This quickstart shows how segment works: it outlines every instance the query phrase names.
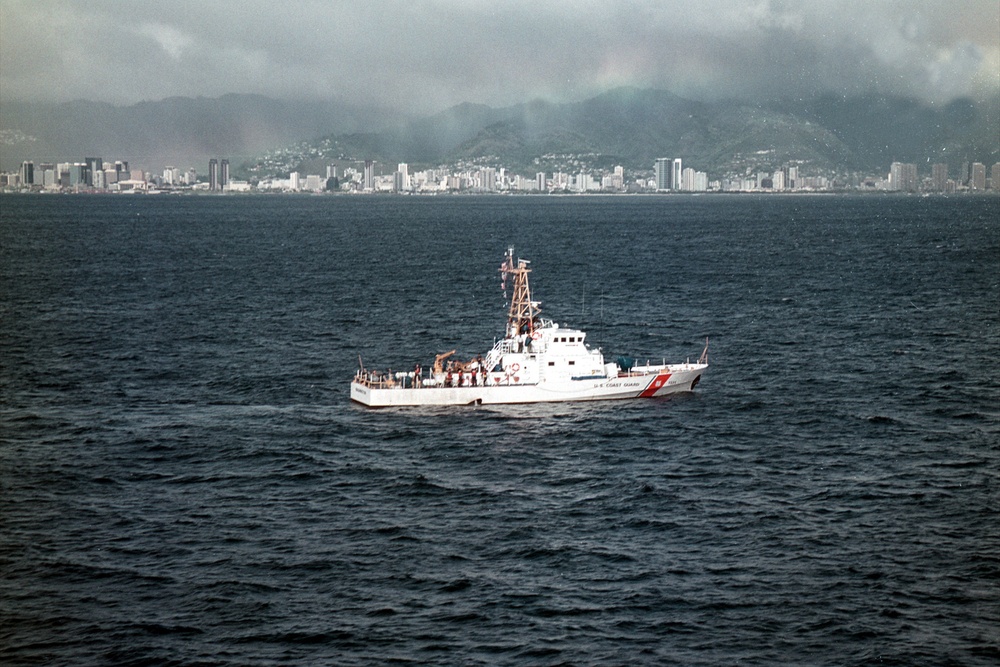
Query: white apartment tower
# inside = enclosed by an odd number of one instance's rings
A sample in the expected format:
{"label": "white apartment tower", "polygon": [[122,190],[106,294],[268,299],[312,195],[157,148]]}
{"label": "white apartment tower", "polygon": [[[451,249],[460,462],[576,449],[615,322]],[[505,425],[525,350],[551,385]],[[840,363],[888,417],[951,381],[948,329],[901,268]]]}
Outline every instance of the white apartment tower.
{"label": "white apartment tower", "polygon": [[408,173],[408,163],[398,163],[397,173],[400,175],[398,181],[398,189],[404,191],[410,189],[410,177]]}

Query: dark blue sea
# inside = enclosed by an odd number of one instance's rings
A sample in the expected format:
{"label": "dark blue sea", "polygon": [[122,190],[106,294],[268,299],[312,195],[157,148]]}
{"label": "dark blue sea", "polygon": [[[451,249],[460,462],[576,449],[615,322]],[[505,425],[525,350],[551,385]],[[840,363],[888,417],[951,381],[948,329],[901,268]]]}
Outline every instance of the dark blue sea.
{"label": "dark blue sea", "polygon": [[[654,197],[188,197],[0,196],[0,663],[7,665],[996,665],[1000,660],[1000,197],[756,196]],[[466,358],[486,351],[505,326],[498,268],[508,246],[532,262],[532,288],[547,317],[586,329],[608,358],[695,360],[709,337],[711,365],[696,392],[663,399],[581,404],[370,410],[349,402],[349,381],[358,365],[406,370],[454,347]]]}

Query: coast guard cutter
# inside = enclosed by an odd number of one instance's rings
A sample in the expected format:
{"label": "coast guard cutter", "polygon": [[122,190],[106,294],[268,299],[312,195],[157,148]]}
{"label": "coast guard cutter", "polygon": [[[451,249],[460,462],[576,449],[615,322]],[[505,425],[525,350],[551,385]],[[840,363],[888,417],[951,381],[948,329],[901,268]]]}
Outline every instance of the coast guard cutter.
{"label": "coast guard cutter", "polygon": [[464,362],[449,359],[455,350],[437,355],[431,368],[425,371],[418,363],[413,371],[390,373],[360,368],[351,382],[351,399],[371,407],[442,405],[465,405],[552,402],[656,397],[693,390],[708,367],[706,346],[697,363],[638,365],[620,356],[617,363],[606,363],[600,349],[593,349],[586,344],[586,332],[564,327],[542,317],[538,302],[532,301],[528,276],[531,271],[528,260],[516,259],[510,248],[500,269],[505,285],[512,279],[513,289],[505,335],[486,355]]}

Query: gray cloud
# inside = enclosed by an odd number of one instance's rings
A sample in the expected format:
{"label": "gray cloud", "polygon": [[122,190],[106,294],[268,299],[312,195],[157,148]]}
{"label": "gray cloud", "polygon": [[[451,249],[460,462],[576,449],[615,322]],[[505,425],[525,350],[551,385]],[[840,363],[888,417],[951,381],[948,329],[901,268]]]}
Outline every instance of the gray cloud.
{"label": "gray cloud", "polygon": [[217,96],[228,92],[258,93],[280,98],[341,99],[429,113],[466,100],[500,106],[536,97],[567,101],[620,85],[654,86],[696,98],[794,96],[823,92],[850,94],[873,91],[913,95],[929,101],[946,101],[957,96],[992,96],[1000,90],[1000,5],[994,0],[973,0],[944,4],[937,0],[739,1],[529,2],[521,0],[487,4],[468,0],[434,0],[414,3],[245,0],[239,3],[176,1],[168,3],[125,3],[105,0],[71,3],[48,0],[4,0],[0,5],[0,99],[62,101],[81,98],[124,104],[173,96]]}

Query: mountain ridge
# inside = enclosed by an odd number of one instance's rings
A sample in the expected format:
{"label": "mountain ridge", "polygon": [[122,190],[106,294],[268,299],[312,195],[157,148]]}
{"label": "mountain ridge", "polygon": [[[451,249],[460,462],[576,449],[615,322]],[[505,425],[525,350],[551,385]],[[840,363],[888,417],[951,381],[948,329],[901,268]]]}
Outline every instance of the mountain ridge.
{"label": "mountain ridge", "polygon": [[[416,166],[464,163],[490,163],[520,172],[605,168],[618,163],[630,168],[649,169],[657,157],[681,157],[686,165],[714,174],[730,173],[794,162],[827,172],[885,172],[891,162],[945,162],[956,169],[961,162],[979,161],[990,164],[1000,159],[1000,97],[980,104],[958,99],[938,109],[910,98],[869,95],[852,98],[821,96],[807,100],[780,100],[764,103],[729,100],[706,102],[689,100],[656,89],[618,88],[579,102],[560,104],[539,100],[497,109],[479,105],[462,105],[379,134],[326,136],[322,140],[331,150],[320,150],[314,141],[315,158],[296,165],[286,162],[286,169],[311,169],[324,162],[372,159],[394,168],[394,162],[407,162]],[[426,142],[414,137],[448,137],[448,141]],[[459,132],[447,132],[443,126],[454,129],[456,117],[463,121]]]}
{"label": "mountain ridge", "polygon": [[324,164],[374,160],[393,169],[398,161],[420,166],[483,162],[526,173],[564,169],[595,169],[621,164],[631,169],[650,169],[656,157],[681,157],[686,165],[715,175],[790,160],[832,171],[884,171],[892,161],[949,163],[952,168],[969,161],[991,163],[1000,160],[1000,97],[980,102],[957,98],[945,105],[924,104],[911,98],[870,95],[847,97],[829,94],[807,98],[755,103],[734,99],[709,102],[685,99],[665,90],[622,86],[580,101],[561,103],[537,99],[504,107],[465,102],[422,118],[338,101],[283,101],[259,95],[229,94],[214,98],[173,97],[121,107],[85,100],[56,104],[5,102],[0,107],[0,169],[16,169],[22,160],[45,161],[81,160],[86,154],[124,160],[154,172],[168,165],[203,169],[210,157],[227,157],[249,177],[297,170],[320,173]]}
{"label": "mountain ridge", "polygon": [[16,169],[24,159],[36,162],[78,160],[91,155],[124,160],[142,168],[157,171],[168,165],[184,168],[194,165],[203,172],[210,157],[224,157],[236,160],[247,159],[260,152],[299,141],[307,141],[332,132],[345,133],[373,127],[388,127],[410,119],[392,112],[335,101],[283,101],[260,95],[231,93],[218,97],[172,97],[125,106],[87,100],[77,100],[57,104],[11,101],[0,104],[0,169]]}

